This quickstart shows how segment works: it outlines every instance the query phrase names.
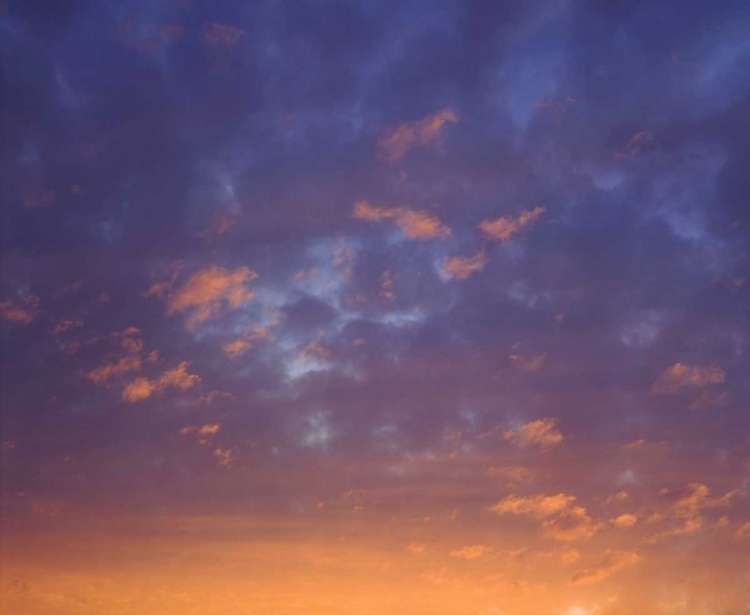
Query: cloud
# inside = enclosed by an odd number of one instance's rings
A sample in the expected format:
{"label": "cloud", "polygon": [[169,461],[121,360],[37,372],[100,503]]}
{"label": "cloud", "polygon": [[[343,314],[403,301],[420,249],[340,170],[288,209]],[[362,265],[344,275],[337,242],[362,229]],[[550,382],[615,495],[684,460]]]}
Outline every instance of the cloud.
{"label": "cloud", "polygon": [[475,273],[482,270],[487,262],[486,254],[482,250],[475,255],[468,257],[451,257],[445,260],[442,265],[441,270],[442,278],[447,279],[456,278],[461,280],[466,279]]}
{"label": "cloud", "polygon": [[444,126],[449,123],[456,123],[459,117],[450,109],[445,109],[427,116],[421,120],[403,123],[394,128],[387,129],[378,141],[378,157],[392,164],[404,157],[410,150],[419,145],[425,145],[435,142],[439,142]]}
{"label": "cloud", "polygon": [[224,450],[216,448],[213,453],[216,459],[219,466],[224,467],[231,470],[234,466],[234,451],[230,449],[231,450]]}
{"label": "cloud", "polygon": [[570,581],[571,585],[586,585],[595,584],[626,568],[630,567],[638,563],[642,558],[637,552],[629,551],[615,551],[607,550],[604,561],[596,567],[582,570],[574,574]]}
{"label": "cloud", "polygon": [[226,305],[231,308],[236,308],[253,298],[254,292],[246,285],[258,277],[256,273],[247,267],[240,267],[231,272],[223,268],[214,266],[198,271],[178,290],[172,291],[173,280],[168,282],[156,283],[146,292],[146,296],[167,296],[167,314],[191,312],[185,326],[190,330],[214,316]]}
{"label": "cloud", "polygon": [[417,211],[406,208],[381,208],[372,206],[366,201],[358,201],[354,207],[353,218],[369,222],[379,222],[386,219],[393,219],[397,225],[408,239],[417,240],[426,240],[434,238],[445,238],[451,234],[451,230],[441,222],[438,218],[423,211]]}
{"label": "cloud", "polygon": [[131,403],[142,401],[149,398],[152,394],[160,392],[170,387],[185,390],[191,388],[200,382],[201,378],[197,375],[187,373],[188,362],[184,361],[174,368],[165,372],[156,380],[152,380],[142,377],[138,378],[126,386],[122,394],[122,400]]}
{"label": "cloud", "polygon": [[592,538],[601,529],[602,525],[593,521],[583,506],[573,506],[576,497],[561,493],[553,496],[542,496],[524,497],[512,495],[492,506],[490,510],[500,515],[509,514],[530,516],[537,519],[543,520],[542,527],[543,533],[547,536],[560,541],[572,541]]}
{"label": "cloud", "polygon": [[721,368],[714,366],[696,366],[692,367],[678,362],[674,365],[663,372],[659,378],[652,387],[651,392],[657,394],[675,394],[686,388],[703,388],[713,384],[722,384],[725,380],[726,374]]}
{"label": "cloud", "polygon": [[546,448],[559,444],[564,438],[562,434],[557,428],[557,423],[556,419],[547,418],[533,421],[522,425],[518,430],[508,430],[503,435],[504,440],[512,442],[521,447],[536,445]]}
{"label": "cloud", "polygon": [[590,539],[601,529],[602,524],[593,521],[584,507],[579,506],[575,506],[566,509],[559,515],[549,520],[544,522],[542,526],[544,534],[557,540],[562,541],[570,541]]}
{"label": "cloud", "polygon": [[560,513],[570,506],[577,498],[574,496],[561,493],[560,494],[549,496],[540,495],[532,497],[526,497],[511,495],[491,507],[490,510],[500,515],[508,514],[521,515],[529,515],[538,518],[546,518]]}
{"label": "cloud", "polygon": [[26,296],[18,302],[10,301],[0,302],[0,314],[7,319],[13,322],[17,322],[26,325],[30,324],[36,317],[39,313],[40,299],[35,296]]}
{"label": "cloud", "polygon": [[424,212],[420,211],[404,210],[396,219],[396,223],[401,229],[407,238],[418,240],[425,240],[435,238],[444,238],[451,234],[451,230],[442,224],[439,219]]}
{"label": "cloud", "polygon": [[413,542],[406,545],[406,550],[410,553],[417,555],[423,554],[425,552],[426,548],[425,544],[421,543]]}
{"label": "cloud", "polygon": [[378,222],[387,219],[397,217],[401,212],[401,210],[397,208],[381,208],[372,206],[366,201],[359,201],[355,203],[353,217],[362,220],[372,222]]}
{"label": "cloud", "polygon": [[491,547],[484,545],[475,545],[473,546],[466,546],[461,549],[450,552],[451,557],[469,560],[472,560],[480,558],[492,552]]}
{"label": "cloud", "polygon": [[201,426],[187,426],[179,430],[179,434],[184,436],[189,434],[194,433],[205,436],[210,435],[214,435],[220,431],[221,426],[218,424],[206,424]]}
{"label": "cloud", "polygon": [[83,320],[79,319],[62,318],[56,325],[52,332],[52,335],[58,336],[65,332],[75,328],[82,328],[84,324]]}
{"label": "cloud", "polygon": [[541,216],[547,210],[543,207],[537,207],[531,210],[525,210],[515,218],[511,217],[500,217],[494,220],[485,220],[480,223],[480,230],[490,239],[499,241],[503,243],[508,241],[522,230],[533,225]]}
{"label": "cloud", "polygon": [[611,521],[614,526],[621,529],[634,527],[633,526],[637,523],[638,519],[637,515],[634,514],[624,513],[615,518]]}
{"label": "cloud", "polygon": [[136,356],[127,356],[114,363],[108,363],[85,373],[84,376],[95,383],[100,383],[105,382],[111,378],[133,371],[140,371],[141,367],[141,359]]}
{"label": "cloud", "polygon": [[691,483],[685,487],[678,489],[663,489],[658,493],[662,504],[662,510],[652,515],[647,521],[654,523],[670,519],[680,521],[681,525],[658,533],[650,537],[647,541],[652,544],[669,537],[695,534],[704,527],[703,513],[708,510],[730,508],[741,491],[735,489],[718,498],[710,498],[710,489],[702,483]]}
{"label": "cloud", "polygon": [[226,355],[233,359],[243,355],[255,342],[267,340],[273,340],[274,336],[270,330],[265,326],[258,325],[252,329],[250,333],[222,345],[222,349]]}
{"label": "cloud", "polygon": [[734,532],[733,536],[738,539],[742,539],[750,537],[750,522],[746,522],[741,526]]}
{"label": "cloud", "polygon": [[156,383],[144,377],[139,377],[127,385],[122,392],[122,400],[131,403],[135,403],[149,398],[156,389]]}

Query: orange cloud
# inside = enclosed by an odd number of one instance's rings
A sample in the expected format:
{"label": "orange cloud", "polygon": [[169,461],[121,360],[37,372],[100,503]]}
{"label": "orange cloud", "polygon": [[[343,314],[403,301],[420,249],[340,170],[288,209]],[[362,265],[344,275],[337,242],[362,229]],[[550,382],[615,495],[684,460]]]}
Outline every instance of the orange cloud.
{"label": "orange cloud", "polygon": [[243,355],[255,342],[266,340],[273,340],[274,336],[267,327],[258,325],[249,334],[222,345],[222,349],[226,355],[233,359]]}
{"label": "orange cloud", "polygon": [[25,325],[29,324],[35,319],[39,312],[40,299],[35,296],[26,296],[19,302],[8,301],[0,303],[0,314],[7,319],[13,322],[18,322]]}
{"label": "orange cloud", "polygon": [[451,231],[448,227],[443,225],[438,218],[421,211],[404,210],[396,219],[397,224],[408,239],[424,240],[434,238],[444,238],[450,235]]}
{"label": "orange cloud", "polygon": [[560,541],[570,541],[590,539],[601,529],[602,524],[593,521],[584,507],[579,506],[575,506],[564,510],[560,515],[544,522],[542,527],[545,535]]}
{"label": "orange cloud", "polygon": [[750,537],[750,522],[747,522],[738,528],[733,534],[735,538],[740,539],[746,538]]}
{"label": "orange cloud", "polygon": [[195,433],[200,436],[206,436],[213,435],[217,434],[220,430],[221,426],[218,424],[206,424],[202,426],[187,426],[179,430],[179,434],[185,436],[190,434]]}
{"label": "orange cloud", "polygon": [[132,371],[140,371],[141,367],[141,361],[139,357],[135,356],[128,356],[121,359],[116,363],[110,363],[91,370],[83,375],[95,383],[105,382],[111,378]]}
{"label": "orange cloud", "polygon": [[561,493],[553,496],[545,496],[541,495],[530,497],[526,497],[511,495],[491,507],[490,510],[500,515],[508,514],[521,515],[528,515],[538,518],[546,518],[560,513],[566,509],[576,500],[575,496],[568,495]]}
{"label": "orange cloud", "polygon": [[152,380],[142,377],[138,378],[126,386],[122,394],[122,400],[131,403],[142,401],[149,398],[152,394],[160,392],[169,387],[185,390],[191,388],[200,382],[201,378],[196,375],[187,373],[188,362],[182,362],[176,367],[163,373],[160,378],[156,380]]}
{"label": "orange cloud", "polygon": [[582,570],[573,575],[570,581],[571,585],[584,585],[595,584],[624,569],[634,565],[641,561],[641,557],[635,552],[615,551],[607,550],[605,560],[599,565],[593,568]]}
{"label": "orange cloud", "polygon": [[355,203],[353,217],[364,221],[377,222],[385,219],[397,217],[400,214],[401,210],[397,208],[383,208],[371,206],[367,201],[360,201]]}
{"label": "orange cloud", "polygon": [[526,210],[516,217],[500,217],[494,220],[485,220],[480,223],[480,230],[490,239],[497,240],[504,243],[508,241],[515,235],[525,228],[534,224],[546,210],[544,207],[537,207],[531,210]]}
{"label": "orange cloud", "polygon": [[490,510],[500,515],[509,514],[530,516],[543,521],[542,528],[544,535],[560,541],[572,541],[592,538],[601,528],[602,524],[594,522],[583,506],[574,506],[575,497],[561,493],[553,496],[542,496],[525,497],[512,495],[492,506]]}
{"label": "orange cloud", "polygon": [[51,333],[55,336],[58,336],[67,331],[76,328],[80,328],[84,326],[83,320],[78,319],[62,318],[57,324]]}
{"label": "orange cloud", "polygon": [[156,389],[156,383],[144,377],[140,377],[127,385],[122,392],[122,400],[131,403],[135,403],[149,398]]}
{"label": "orange cloud", "polygon": [[233,450],[229,450],[215,449],[213,453],[219,465],[228,469],[232,469],[234,466],[234,454]]}
{"label": "orange cloud", "polygon": [[436,113],[427,116],[421,120],[401,124],[394,128],[386,130],[384,134],[378,141],[379,157],[392,164],[404,157],[411,149],[418,145],[426,145],[433,142],[439,142],[443,128],[449,123],[456,123],[459,117],[450,109],[445,109]]}
{"label": "orange cloud", "polygon": [[468,560],[472,560],[480,558],[490,553],[492,549],[485,545],[475,545],[473,546],[466,546],[459,550],[455,550],[450,553],[451,557],[459,558]]}
{"label": "orange cloud", "polygon": [[394,219],[397,225],[407,238],[415,240],[425,240],[435,238],[445,238],[451,234],[451,230],[437,218],[423,211],[417,211],[404,208],[383,208],[371,206],[366,200],[355,203],[353,217],[362,220],[370,222],[379,222],[386,219]]}
{"label": "orange cloud", "polygon": [[615,527],[623,529],[632,527],[637,523],[638,519],[637,515],[625,513],[620,515],[612,520],[612,523]]}
{"label": "orange cloud", "polygon": [[732,506],[735,498],[740,494],[739,490],[735,489],[718,498],[710,498],[710,490],[706,485],[699,483],[691,483],[684,488],[672,490],[668,489],[662,489],[659,494],[663,507],[662,511],[651,516],[648,521],[654,523],[668,519],[673,519],[681,522],[680,526],[660,532],[649,538],[646,542],[653,543],[669,537],[695,534],[704,527],[704,520],[701,514],[707,510],[727,508]]}
{"label": "orange cloud", "polygon": [[[245,285],[259,277],[256,273],[247,267],[240,267],[232,272],[220,267],[210,267],[196,273],[179,289],[167,297],[167,315],[188,311],[192,313],[186,324],[187,328],[191,329],[216,315],[225,303],[231,308],[235,308],[252,299],[255,293]],[[146,294],[159,296],[168,292],[172,283],[162,283],[152,286]]]}
{"label": "orange cloud", "polygon": [[703,388],[713,384],[720,384],[724,382],[726,375],[724,371],[718,367],[712,366],[698,366],[692,367],[678,362],[674,365],[663,372],[662,374],[652,387],[651,391],[655,394],[675,394],[686,388]]}
{"label": "orange cloud", "polygon": [[187,373],[188,362],[184,361],[175,368],[171,370],[164,372],[158,382],[158,388],[161,389],[168,387],[172,387],[185,390],[192,387],[200,382],[201,378],[196,375]]}
{"label": "orange cloud", "polygon": [[422,543],[412,542],[406,546],[406,550],[410,553],[417,555],[423,554],[426,550],[426,546]]}
{"label": "orange cloud", "polygon": [[476,255],[468,257],[452,257],[445,260],[442,266],[442,273],[445,278],[449,278],[466,279],[475,273],[482,270],[487,263],[487,259],[484,251],[480,251]]}
{"label": "orange cloud", "polygon": [[548,447],[553,446],[562,442],[564,438],[561,432],[557,428],[557,423],[556,419],[547,418],[533,421],[523,425],[517,430],[509,430],[504,433],[503,438],[522,447],[533,445],[537,445],[543,447]]}

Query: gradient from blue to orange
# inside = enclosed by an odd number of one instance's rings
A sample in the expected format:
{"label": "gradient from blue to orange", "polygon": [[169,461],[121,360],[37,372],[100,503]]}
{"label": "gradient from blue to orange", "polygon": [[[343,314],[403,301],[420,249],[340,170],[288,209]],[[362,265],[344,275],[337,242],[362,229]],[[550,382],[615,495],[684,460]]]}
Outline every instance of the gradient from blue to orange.
{"label": "gradient from blue to orange", "polygon": [[2,357],[0,604],[4,613],[39,615],[99,614],[522,615],[738,615],[750,613],[749,227],[750,223],[750,5],[746,2],[429,1],[209,2],[194,0],[58,2],[7,0],[0,5],[0,47],[3,69],[1,313]]}

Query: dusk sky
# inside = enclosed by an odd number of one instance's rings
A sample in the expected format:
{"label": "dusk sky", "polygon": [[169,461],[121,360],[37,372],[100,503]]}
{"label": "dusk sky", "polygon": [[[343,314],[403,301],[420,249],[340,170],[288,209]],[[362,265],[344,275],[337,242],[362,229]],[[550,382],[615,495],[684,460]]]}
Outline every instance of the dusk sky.
{"label": "dusk sky", "polygon": [[252,0],[0,0],[1,232],[0,612],[9,615],[748,615],[750,603],[750,2],[670,0]]}

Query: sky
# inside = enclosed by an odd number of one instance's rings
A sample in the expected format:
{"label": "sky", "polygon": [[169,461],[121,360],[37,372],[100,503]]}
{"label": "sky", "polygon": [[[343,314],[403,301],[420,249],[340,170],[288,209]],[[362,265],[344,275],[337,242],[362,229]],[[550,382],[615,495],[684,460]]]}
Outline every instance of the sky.
{"label": "sky", "polygon": [[23,615],[747,615],[750,611],[750,128],[750,3],[744,1],[432,0],[225,0],[3,0],[0,4],[2,79],[0,313],[2,356],[0,465],[0,611]]}

